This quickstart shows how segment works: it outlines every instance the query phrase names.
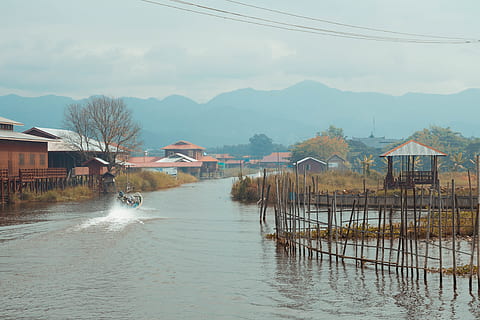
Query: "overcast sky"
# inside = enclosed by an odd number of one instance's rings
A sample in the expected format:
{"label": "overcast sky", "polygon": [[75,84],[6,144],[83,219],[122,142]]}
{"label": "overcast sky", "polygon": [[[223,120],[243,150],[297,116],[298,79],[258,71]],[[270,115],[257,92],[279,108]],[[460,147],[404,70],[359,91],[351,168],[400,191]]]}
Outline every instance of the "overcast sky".
{"label": "overcast sky", "polygon": [[[28,96],[51,94],[82,98],[97,94],[116,96],[150,97],[163,98],[172,94],[185,95],[199,102],[205,102],[222,92],[248,87],[260,90],[282,89],[304,80],[315,80],[338,89],[352,91],[372,91],[400,95],[408,92],[453,93],[469,88],[480,88],[480,43],[460,44],[426,44],[361,40],[282,30],[206,16],[135,0],[69,1],[59,0],[26,1],[2,0],[0,4],[0,95],[13,93]],[[243,0],[242,2],[275,10],[353,25],[408,33],[480,39],[480,1],[476,0],[362,0]],[[246,15],[314,28],[390,37],[412,37],[398,34],[377,33],[288,16],[243,6],[222,0],[189,0],[195,3]],[[161,3],[193,10],[205,10],[167,0],[157,0]]]}

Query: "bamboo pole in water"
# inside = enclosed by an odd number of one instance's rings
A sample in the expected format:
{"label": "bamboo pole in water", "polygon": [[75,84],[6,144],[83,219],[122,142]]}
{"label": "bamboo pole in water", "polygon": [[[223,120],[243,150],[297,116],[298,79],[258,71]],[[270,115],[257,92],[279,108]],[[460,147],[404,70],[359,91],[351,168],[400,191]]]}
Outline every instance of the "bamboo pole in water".
{"label": "bamboo pole in water", "polygon": [[452,196],[451,202],[452,212],[452,252],[453,274],[453,288],[455,292],[457,288],[456,275],[456,236],[457,232],[456,227],[456,221],[455,217],[456,213],[455,214],[456,209],[455,198],[455,182],[452,178],[452,192],[451,196]]}
{"label": "bamboo pole in water", "polygon": [[275,233],[277,241],[279,238],[279,231],[280,233],[279,223],[280,219],[279,218],[279,211],[281,211],[281,205],[280,207],[281,200],[281,196],[279,190],[279,180],[278,176],[275,176],[275,185],[276,191],[275,206],[274,210],[275,214],[275,225],[276,231]]}
{"label": "bamboo pole in water", "polygon": [[428,209],[427,214],[427,227],[425,251],[424,272],[424,282],[426,285],[427,281],[427,277],[428,259],[428,254],[430,237],[431,223],[431,211],[433,199],[433,189],[430,189],[430,193]]}
{"label": "bamboo pole in water", "polygon": [[[414,224],[414,250],[412,249],[412,255],[414,251],[414,253],[415,257],[416,277],[417,281],[419,278],[419,273],[418,248],[418,228],[417,224],[420,218],[420,216],[417,220],[417,209],[416,204],[417,206],[416,197],[416,188],[414,184],[413,193],[413,204]],[[421,212],[421,205],[420,207],[420,214]],[[413,262],[412,265],[413,267]]]}
{"label": "bamboo pole in water", "polygon": [[387,211],[386,198],[387,200],[386,193],[386,189],[385,187],[384,194],[383,213],[383,217],[382,236],[382,260],[382,271],[384,270],[385,258],[385,241],[386,223],[386,217]]}
{"label": "bamboo pole in water", "polygon": [[264,204],[265,200],[265,194],[266,176],[266,169],[264,169],[263,176],[263,180],[261,188],[260,208],[260,212],[259,217],[260,222],[262,221],[262,217]]}
{"label": "bamboo pole in water", "polygon": [[479,221],[480,207],[480,155],[476,155],[477,187],[477,212],[476,216],[477,234],[477,267],[477,290],[479,294],[480,292],[480,242],[479,244],[480,238],[480,225]]}
{"label": "bamboo pole in water", "polygon": [[440,280],[440,288],[443,288],[443,271],[442,250],[442,210],[441,191],[440,184],[438,184],[438,231],[439,251],[439,264],[440,276],[439,274]]}
{"label": "bamboo pole in water", "polygon": [[345,239],[345,242],[343,248],[342,256],[345,256],[350,232],[352,225],[352,221],[355,213],[356,199],[354,199],[354,200],[350,216],[349,222]]}
{"label": "bamboo pole in water", "polygon": [[[361,242],[361,252],[360,256],[363,260],[364,256],[364,253],[365,239],[367,227],[367,220],[366,220],[368,215],[367,214],[368,198],[368,194],[365,190],[365,196],[364,205],[361,233],[362,237]],[[362,262],[362,266],[363,268],[363,264]]]}
{"label": "bamboo pole in water", "polygon": [[265,203],[263,209],[263,222],[266,222],[266,213],[268,205],[269,197],[271,187],[270,183],[267,188],[266,196],[265,201]]}
{"label": "bamboo pole in water", "polygon": [[472,293],[473,275],[473,266],[474,258],[476,243],[476,234],[477,224],[473,210],[473,199],[472,188],[470,170],[468,170],[469,193],[470,211],[471,215],[472,233],[471,252],[470,256],[469,271],[469,292]]}
{"label": "bamboo pole in water", "polygon": [[[378,210],[378,217],[377,236],[377,241],[375,257],[375,261],[379,261],[379,253],[381,242],[380,232],[381,228],[382,216],[382,208],[379,207]],[[378,264],[377,262],[375,264],[375,268],[377,271]]]}
{"label": "bamboo pole in water", "polygon": [[335,248],[336,260],[338,263],[338,256],[339,252],[338,247],[338,240],[339,242],[338,233],[339,227],[337,221],[337,201],[336,192],[334,192],[333,205],[333,213],[335,229]]}
{"label": "bamboo pole in water", "polygon": [[[313,243],[312,224],[312,219],[311,215],[312,211],[312,206],[311,202],[313,197],[313,201],[316,202],[315,193],[315,180],[313,176],[311,176],[311,185],[309,188],[309,202],[308,206],[309,232],[311,252],[311,258],[313,259],[314,252],[313,247]],[[318,257],[318,250],[317,252],[317,259]],[[317,233],[317,238],[318,236],[318,231]]]}
{"label": "bamboo pole in water", "polygon": [[403,261],[402,261],[402,264],[400,264],[400,259],[402,255],[402,260],[403,260],[403,256],[402,252],[403,234],[403,207],[404,203],[403,198],[403,190],[401,187],[400,192],[400,220],[399,229],[398,234],[399,232],[397,249],[396,270],[397,274],[399,269],[402,265],[402,267],[401,271],[403,275]]}

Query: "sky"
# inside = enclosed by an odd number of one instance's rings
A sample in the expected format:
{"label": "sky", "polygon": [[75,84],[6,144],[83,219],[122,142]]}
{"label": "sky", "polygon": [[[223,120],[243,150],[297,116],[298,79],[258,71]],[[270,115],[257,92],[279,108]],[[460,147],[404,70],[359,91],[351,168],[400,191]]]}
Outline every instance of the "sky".
{"label": "sky", "polygon": [[[184,95],[198,102],[206,102],[221,93],[243,88],[262,90],[284,89],[304,80],[313,80],[341,90],[360,92],[378,92],[395,95],[416,92],[448,94],[471,88],[480,88],[480,41],[479,0],[473,0],[394,0],[254,0],[243,0],[242,3],[316,19],[305,19],[258,9],[223,0],[184,0],[192,3],[237,14],[231,15],[169,0],[155,0],[153,4],[139,0],[87,0],[77,1],[51,0],[33,1],[1,0],[0,5],[0,95],[15,94],[26,96],[56,95],[83,98],[98,94],[120,97],[163,98],[173,94]],[[320,34],[319,29],[381,37],[428,39],[398,34],[405,33],[472,39],[471,43],[440,38],[432,38],[445,43],[413,43],[346,38]],[[302,26],[303,33],[214,17],[212,14],[272,25],[274,21],[284,23],[274,25],[292,29],[292,25]],[[393,31],[398,33],[373,32],[369,30],[319,22],[319,18],[343,24]],[[205,12],[212,15],[203,15],[158,4]],[[260,18],[265,20],[253,20],[247,16]]]}

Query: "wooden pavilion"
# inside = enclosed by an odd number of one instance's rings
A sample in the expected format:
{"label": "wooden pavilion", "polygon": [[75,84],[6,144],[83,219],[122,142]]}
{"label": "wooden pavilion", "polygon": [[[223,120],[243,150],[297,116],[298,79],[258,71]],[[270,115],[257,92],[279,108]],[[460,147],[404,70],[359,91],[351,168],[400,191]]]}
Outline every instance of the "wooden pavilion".
{"label": "wooden pavilion", "polygon": [[[442,157],[447,156],[447,154],[414,140],[411,140],[379,156],[387,159],[387,173],[384,184],[386,189],[405,188],[413,188],[417,185],[427,185],[438,186],[439,182],[438,173],[438,157]],[[417,163],[419,159],[424,159],[429,158],[429,170],[425,170],[424,166],[420,167]],[[399,158],[399,162],[394,162],[395,158]]]}

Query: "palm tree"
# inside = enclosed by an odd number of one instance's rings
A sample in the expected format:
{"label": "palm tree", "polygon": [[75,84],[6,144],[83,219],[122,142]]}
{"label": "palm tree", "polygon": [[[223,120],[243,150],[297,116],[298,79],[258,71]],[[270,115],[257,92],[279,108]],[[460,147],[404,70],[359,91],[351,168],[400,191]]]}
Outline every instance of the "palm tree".
{"label": "palm tree", "polygon": [[364,155],[362,160],[361,161],[362,166],[363,170],[363,175],[369,175],[370,173],[370,166],[374,163],[373,156],[372,154],[368,155],[370,156]]}
{"label": "palm tree", "polygon": [[462,152],[458,152],[460,153],[454,154],[451,157],[452,163],[452,169],[455,173],[458,169],[465,169],[465,166],[464,168],[463,164],[466,160],[463,156]]}

